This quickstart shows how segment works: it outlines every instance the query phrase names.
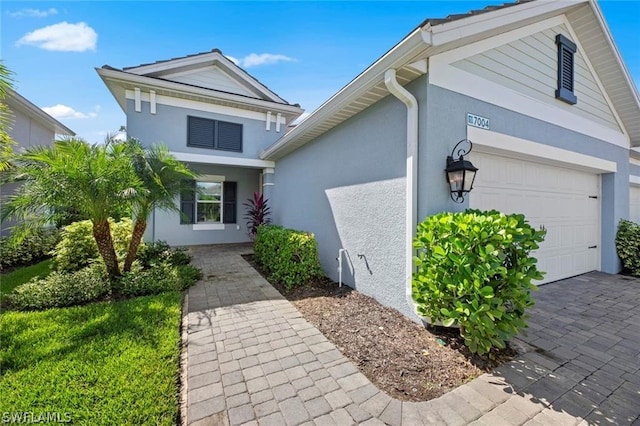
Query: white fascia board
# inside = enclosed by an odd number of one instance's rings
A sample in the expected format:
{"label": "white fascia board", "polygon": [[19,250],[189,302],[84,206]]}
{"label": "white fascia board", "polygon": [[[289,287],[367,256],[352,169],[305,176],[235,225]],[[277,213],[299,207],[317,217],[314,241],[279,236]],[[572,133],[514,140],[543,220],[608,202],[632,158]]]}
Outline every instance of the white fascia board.
{"label": "white fascia board", "polygon": [[208,64],[214,62],[218,62],[227,72],[231,72],[246,84],[263,94],[269,97],[275,102],[286,102],[276,94],[243,71],[238,72],[235,68],[239,68],[221,53],[217,52],[211,52],[211,53],[176,59],[155,64],[151,64],[133,68],[129,68],[124,72],[141,75],[165,71],[169,71],[173,69],[199,65],[200,64]]}
{"label": "white fascia board", "polygon": [[210,62],[215,60],[219,60],[223,56],[216,52],[209,52],[209,53],[185,57],[151,64],[125,68],[124,72],[141,75],[171,70],[177,68],[192,66]]}
{"label": "white fascia board", "polygon": [[260,158],[269,159],[276,155],[279,151],[297,138],[313,128],[345,107],[375,85],[383,80],[386,70],[403,66],[422,51],[430,46],[424,42],[421,35],[422,29],[417,29],[407,37],[325,102],[321,105],[294,128],[273,144],[261,152]]}
{"label": "white fascia board", "polygon": [[589,0],[588,2],[592,9],[602,29],[608,44],[616,59],[616,61],[621,70],[630,89],[633,94],[636,105],[640,108],[640,96],[636,87],[634,81],[629,72],[614,41],[610,31],[605,21],[601,10],[597,2],[593,0]]}
{"label": "white fascia board", "polygon": [[617,110],[614,106],[606,90],[592,64],[576,33],[574,31],[571,24],[565,15],[562,16],[564,23],[575,43],[577,48],[586,64],[588,69],[596,83],[615,119],[618,125],[625,135],[628,136],[628,133],[624,124],[618,114]]}
{"label": "white fascia board", "polygon": [[146,90],[152,89],[153,90],[161,89],[211,98],[215,98],[237,103],[242,104],[246,104],[267,110],[278,111],[290,115],[300,115],[304,110],[299,107],[295,106],[237,95],[196,87],[174,82],[160,80],[152,77],[141,76],[121,71],[98,68],[97,70],[103,80],[108,79],[113,83],[126,83],[135,85],[144,86]]}
{"label": "white fascia board", "polygon": [[479,152],[505,154],[524,159],[541,160],[548,164],[558,164],[566,167],[592,171],[598,173],[609,173],[617,171],[617,163],[615,162],[535,142],[500,133],[469,126],[467,126],[467,137],[473,144],[475,150]]}
{"label": "white fascia board", "polygon": [[431,26],[427,24],[424,35],[425,40],[436,47],[468,37],[472,37],[482,33],[542,15],[562,11],[581,3],[585,3],[589,0],[552,0],[550,1],[533,1],[507,7],[497,10],[474,15],[460,19]]}
{"label": "white fascia board", "polygon": [[76,134],[63,124],[14,90],[9,88],[6,93],[6,96],[4,100],[10,108],[13,107],[19,110],[38,122],[45,127],[53,130],[55,134],[59,134],[71,136],[75,136]]}
{"label": "white fascia board", "polygon": [[507,44],[525,37],[535,34],[562,24],[567,24],[566,19],[562,15],[556,16],[509,31],[490,37],[466,44],[457,48],[436,54],[430,58],[433,64],[439,65],[444,64],[448,65],[453,63]]}
{"label": "white fascia board", "polygon": [[197,154],[171,151],[170,154],[174,156],[177,160],[184,162],[204,164],[210,164],[241,167],[252,168],[275,168],[275,162],[266,160],[237,157],[220,156]]}

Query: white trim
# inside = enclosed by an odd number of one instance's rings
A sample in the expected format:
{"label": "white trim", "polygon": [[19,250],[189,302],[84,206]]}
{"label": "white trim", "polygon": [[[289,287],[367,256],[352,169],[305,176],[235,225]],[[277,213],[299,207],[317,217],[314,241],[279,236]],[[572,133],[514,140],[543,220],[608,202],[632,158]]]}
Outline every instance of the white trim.
{"label": "white trim", "polygon": [[273,183],[263,183],[262,187],[263,185],[263,187],[268,186],[275,186],[275,184]]}
{"label": "white trim", "polygon": [[431,61],[435,60],[436,65],[446,64],[447,65],[490,50],[495,48],[554,27],[560,25],[569,23],[563,16],[556,16],[551,18],[491,37],[451,50],[432,56]]}
{"label": "white trim", "polygon": [[630,175],[629,176],[629,183],[635,185],[640,185],[640,176]]}
{"label": "white trim", "polygon": [[280,132],[281,131],[281,127],[282,115],[279,113],[277,113],[276,118],[276,132]]}
{"label": "white trim", "polygon": [[266,131],[270,131],[271,127],[271,117],[272,115],[271,111],[268,111],[266,114],[266,125],[265,129]]}
{"label": "white trim", "polygon": [[425,42],[438,46],[482,33],[496,28],[503,27],[529,19],[548,14],[555,14],[573,7],[578,4],[587,2],[589,0],[564,0],[562,1],[541,1],[523,3],[494,11],[470,16],[466,18],[443,23],[431,26],[427,25],[424,29],[424,35]]}
{"label": "white trim", "polygon": [[153,90],[152,89],[149,93],[150,109],[150,113],[152,114],[156,114],[156,92]]}
{"label": "white trim", "polygon": [[638,165],[640,166],[640,159],[635,159],[637,158],[630,157],[629,159],[629,163],[631,164]]}
{"label": "white trim", "polygon": [[226,177],[222,175],[210,175],[207,174],[203,175],[199,175],[197,179],[196,178],[196,182],[224,182],[226,179]]}
{"label": "white trim", "polygon": [[273,174],[275,173],[275,169],[273,168],[268,167],[264,169],[263,170],[263,174]]}
{"label": "white trim", "polygon": [[[187,67],[197,68],[198,66],[203,67],[214,65],[219,67],[224,72],[234,79],[239,80],[251,88],[270,98],[275,102],[286,102],[267,87],[246,73],[240,72],[238,66],[221,53],[216,51],[213,51],[208,53],[198,54],[156,63],[127,68],[123,71],[129,73],[142,76],[152,73],[158,73],[162,75],[178,75],[184,73],[180,71],[171,73],[171,70]],[[193,69],[183,72],[186,73],[192,73]]]}
{"label": "white trim", "polygon": [[275,168],[275,161],[262,160],[258,159],[237,157],[217,156],[212,155],[188,153],[171,151],[170,154],[174,156],[177,160],[190,163],[211,164],[242,167],[257,168]]}
{"label": "white trim", "polygon": [[192,227],[193,230],[225,230],[225,224],[215,224],[211,223],[213,224],[193,224]]}
{"label": "white trim", "polygon": [[[183,99],[162,95],[156,95],[156,103],[159,104],[175,107],[220,114],[257,120],[263,121],[267,118],[265,113],[226,106],[207,103],[193,100]],[[134,99],[134,91],[126,90],[125,95],[127,99]],[[150,102],[150,97],[145,93],[141,93],[141,101]]]}
{"label": "white trim", "polygon": [[281,152],[286,150],[288,146],[296,143],[296,139],[303,136],[309,132],[315,131],[316,127],[324,123],[329,119],[358,99],[368,91],[383,81],[383,75],[387,69],[400,66],[408,62],[413,62],[415,58],[431,46],[422,41],[422,29],[416,29],[401,41],[392,49],[386,53],[335,94],[327,100],[296,126],[285,134],[279,139],[260,153],[260,158],[272,158],[276,159],[282,156]]}
{"label": "white trim", "polygon": [[439,55],[435,55],[430,65],[429,83],[446,89],[502,107],[549,123],[626,148],[630,146],[629,138],[625,134],[577,115],[558,107],[520,93],[490,81],[438,61]]}
{"label": "white trim", "polygon": [[487,153],[507,153],[514,157],[535,160],[544,159],[547,164],[558,164],[565,167],[600,173],[617,172],[617,163],[612,161],[538,143],[496,132],[467,126],[467,138],[473,142],[475,151]]}
{"label": "white trim", "polygon": [[73,131],[38,107],[30,101],[11,88],[8,88],[3,102],[7,104],[11,110],[15,112],[16,108],[48,129],[52,129],[55,134],[59,134],[71,136],[77,135]]}
{"label": "white trim", "polygon": [[628,133],[613,104],[602,84],[599,77],[581,44],[579,39],[565,15],[561,15],[565,24],[582,58],[586,64],[600,91],[603,96],[619,127],[627,137]]}
{"label": "white trim", "polygon": [[102,68],[95,69],[119,101],[118,94],[114,89],[119,88],[123,89],[135,85],[144,86],[150,89],[173,92],[182,95],[200,96],[217,101],[223,101],[260,108],[267,110],[278,110],[284,113],[297,116],[305,111],[298,106],[261,99],[204,88],[197,87],[182,83],[162,80],[156,78],[132,74],[127,72]]}
{"label": "white trim", "polygon": [[135,111],[137,112],[141,112],[141,92],[140,88],[136,87],[135,89],[134,87],[134,93]]}

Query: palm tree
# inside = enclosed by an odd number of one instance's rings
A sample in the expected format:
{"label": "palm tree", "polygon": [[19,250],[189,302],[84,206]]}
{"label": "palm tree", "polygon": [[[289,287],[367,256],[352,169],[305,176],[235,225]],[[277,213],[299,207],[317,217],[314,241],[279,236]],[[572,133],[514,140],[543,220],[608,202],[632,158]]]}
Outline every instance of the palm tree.
{"label": "palm tree", "polygon": [[14,142],[11,138],[8,132],[11,120],[11,115],[7,105],[3,102],[6,96],[8,91],[12,86],[11,72],[0,60],[0,172],[8,170],[10,166],[10,158],[13,153],[12,145],[14,145]]}
{"label": "palm tree", "polygon": [[124,271],[130,271],[132,264],[135,259],[147,225],[147,220],[153,210],[157,208],[161,210],[181,212],[175,200],[182,190],[187,189],[187,182],[192,181],[198,176],[184,164],[173,157],[166,146],[159,144],[155,144],[144,149],[136,139],[130,139],[125,143],[136,174],[142,185],[141,189],[133,200],[133,206],[134,226],[132,236],[123,267]]}
{"label": "palm tree", "polygon": [[2,219],[10,218],[17,219],[21,223],[13,233],[18,239],[31,229],[55,222],[57,213],[62,210],[73,211],[91,220],[93,227],[93,236],[111,279],[121,275],[110,231],[109,218],[115,211],[121,211],[128,208],[133,198],[140,192],[142,185],[133,168],[126,147],[120,144],[91,145],[79,138],[58,140],[51,146],[29,148],[24,153],[13,156],[16,167],[9,171],[10,181],[19,181],[23,184],[11,195],[2,207]]}

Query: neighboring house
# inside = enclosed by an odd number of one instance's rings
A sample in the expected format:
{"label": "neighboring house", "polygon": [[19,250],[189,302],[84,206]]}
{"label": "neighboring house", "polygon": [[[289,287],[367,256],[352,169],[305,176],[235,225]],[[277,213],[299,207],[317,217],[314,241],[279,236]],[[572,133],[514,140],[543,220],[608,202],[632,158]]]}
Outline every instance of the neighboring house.
{"label": "neighboring house", "polygon": [[304,112],[298,105],[291,105],[229,60],[219,50],[121,69],[105,66],[96,70],[127,115],[127,134],[147,145],[160,142],[166,144],[176,158],[187,163],[201,175],[196,185],[200,190],[195,194],[187,192],[177,201],[183,213],[155,211],[149,223],[146,239],[163,240],[175,245],[247,242],[249,238],[242,203],[272,181],[274,161],[259,159],[259,153],[283,135],[288,125]]}
{"label": "neighboring house", "polygon": [[[9,108],[11,115],[11,124],[8,132],[10,136],[16,143],[13,147],[14,151],[18,152],[25,148],[36,146],[47,146],[52,145],[56,134],[70,136],[75,136],[74,132],[12,89],[8,89],[4,102]],[[8,184],[0,186],[0,193],[3,197],[9,195],[15,190],[16,184]],[[16,223],[12,221],[5,221],[1,223],[0,232],[2,236],[10,234],[10,228]]]}
{"label": "neighboring house", "polygon": [[[441,19],[427,20],[284,136],[277,134],[259,156],[269,174],[263,186],[277,224],[316,233],[323,269],[336,281],[339,249],[346,249],[343,279],[347,284],[415,318],[411,296],[412,240],[417,224],[429,215],[444,211],[459,211],[468,207],[524,213],[533,226],[547,228],[547,238],[535,254],[548,282],[595,270],[616,273],[621,269],[615,249],[615,235],[619,219],[630,217],[630,197],[639,199],[629,182],[640,184],[640,161],[630,156],[630,146],[640,146],[640,98],[595,1],[536,1],[508,4]],[[461,139],[471,139],[474,148],[468,157],[478,169],[473,191],[459,204],[452,201],[445,177],[446,158]],[[148,121],[131,134],[149,141],[173,138],[181,144],[181,158],[192,163],[208,153],[185,145],[185,115],[197,114],[180,112],[161,131],[171,136],[162,138]],[[139,109],[146,112],[143,81],[131,81],[126,96],[119,96],[130,121],[138,122],[133,103],[137,96]],[[170,243],[193,244],[224,242],[224,237],[195,238],[188,227],[178,235],[171,233]],[[209,111],[200,100],[191,108]]]}

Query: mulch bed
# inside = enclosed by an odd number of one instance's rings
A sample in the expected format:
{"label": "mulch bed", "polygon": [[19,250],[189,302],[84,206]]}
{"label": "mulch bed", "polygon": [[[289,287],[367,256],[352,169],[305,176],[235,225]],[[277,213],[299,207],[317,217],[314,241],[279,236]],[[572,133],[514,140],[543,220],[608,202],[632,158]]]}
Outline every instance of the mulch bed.
{"label": "mulch bed", "polygon": [[[510,348],[492,352],[490,356],[479,356],[471,354],[465,346],[458,330],[441,327],[425,327],[412,321],[394,309],[383,306],[374,299],[345,286],[339,287],[337,283],[325,278],[305,286],[288,290],[280,283],[270,283],[292,302],[305,318],[316,327],[379,388],[391,396],[404,401],[426,401],[440,396],[513,358],[518,353]],[[252,254],[244,258],[261,273],[260,267],[254,262]]]}

